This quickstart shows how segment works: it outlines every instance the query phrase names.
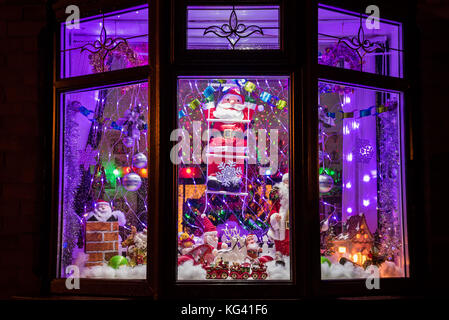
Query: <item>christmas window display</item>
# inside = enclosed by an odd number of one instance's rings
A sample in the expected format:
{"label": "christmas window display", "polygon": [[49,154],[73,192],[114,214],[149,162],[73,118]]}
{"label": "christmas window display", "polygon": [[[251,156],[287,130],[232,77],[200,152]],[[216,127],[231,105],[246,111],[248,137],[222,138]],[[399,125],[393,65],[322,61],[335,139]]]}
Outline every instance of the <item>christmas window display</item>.
{"label": "christmas window display", "polygon": [[79,268],[81,278],[122,278],[145,279],[147,258],[148,156],[147,140],[148,128],[148,86],[146,82],[126,85],[68,92],[61,95],[61,120],[62,124],[60,170],[60,218],[59,275],[64,278],[74,269],[69,268],[74,265]]}
{"label": "christmas window display", "polygon": [[385,20],[381,16],[376,20],[374,16],[377,12],[375,6],[370,6],[371,15],[356,13],[319,4],[318,15],[318,63],[324,65],[396,77],[402,77],[402,61],[403,57],[402,42],[402,25],[397,22]]}
{"label": "christmas window display", "polygon": [[187,49],[192,50],[274,50],[280,49],[280,29],[279,6],[187,6]]}
{"label": "christmas window display", "polygon": [[289,78],[284,76],[241,77],[179,77],[178,82],[178,128],[171,141],[176,141],[171,154],[172,161],[177,165],[178,196],[177,255],[178,262],[177,277],[179,281],[196,280],[225,281],[264,280],[290,280],[290,253],[289,166]]}
{"label": "christmas window display", "polygon": [[371,89],[330,82],[319,82],[318,116],[319,122],[319,168],[321,263],[322,279],[364,278],[372,276],[387,277],[407,277],[407,248],[405,212],[403,192],[402,143],[402,106],[400,93],[377,89]]}
{"label": "christmas window display", "polygon": [[104,72],[140,66],[148,64],[148,6],[141,6],[100,15],[79,20],[78,29],[72,21],[61,23],[61,46],[60,50],[61,64],[61,78],[85,75],[95,73]]}

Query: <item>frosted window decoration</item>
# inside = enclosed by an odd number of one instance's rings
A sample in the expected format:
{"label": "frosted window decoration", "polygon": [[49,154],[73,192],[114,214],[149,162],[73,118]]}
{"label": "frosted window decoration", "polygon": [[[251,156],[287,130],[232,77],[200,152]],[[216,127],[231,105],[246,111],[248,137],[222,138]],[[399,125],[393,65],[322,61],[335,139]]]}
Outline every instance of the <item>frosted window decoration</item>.
{"label": "frosted window decoration", "polygon": [[[402,26],[399,22],[388,21],[380,17],[379,25],[377,29],[369,23],[369,16],[323,5],[319,5],[318,14],[318,62],[319,64],[365,72],[374,73],[387,76],[402,77],[402,61],[403,57],[402,42]],[[369,24],[371,29],[367,28],[367,19]]]}
{"label": "frosted window decoration", "polygon": [[322,279],[353,279],[377,276],[384,278],[389,277],[406,277],[408,272],[405,221],[405,201],[403,193],[402,142],[402,116],[401,93],[377,89],[370,89],[323,81],[318,84],[319,151],[320,157],[319,186],[320,198],[319,211],[321,224],[320,233],[321,273]]}
{"label": "frosted window decoration", "polygon": [[235,281],[254,280],[290,280],[290,236],[289,183],[288,179],[289,165],[289,77],[243,77],[238,78],[182,77],[178,78],[178,132],[172,140],[176,142],[172,150],[172,161],[178,164],[178,216],[177,281],[200,280],[216,281],[221,280]]}
{"label": "frosted window decoration", "polygon": [[147,134],[148,128],[147,83],[133,84],[65,93],[61,97],[63,130],[61,139],[60,200],[60,261],[60,277],[66,277],[67,267],[74,264],[78,267],[82,278],[122,278],[145,279],[147,258],[148,163]]}
{"label": "frosted window decoration", "polygon": [[192,50],[232,50],[236,49],[243,50],[260,50],[262,49],[275,50],[280,48],[279,6],[189,6],[187,9],[187,49]]}
{"label": "frosted window decoration", "polygon": [[61,58],[61,78],[68,77],[78,76],[140,66],[148,64],[148,10],[147,6],[141,6],[105,14],[98,16],[82,19],[79,24],[79,29],[71,28],[67,28],[65,23],[61,23],[61,46],[60,50]]}

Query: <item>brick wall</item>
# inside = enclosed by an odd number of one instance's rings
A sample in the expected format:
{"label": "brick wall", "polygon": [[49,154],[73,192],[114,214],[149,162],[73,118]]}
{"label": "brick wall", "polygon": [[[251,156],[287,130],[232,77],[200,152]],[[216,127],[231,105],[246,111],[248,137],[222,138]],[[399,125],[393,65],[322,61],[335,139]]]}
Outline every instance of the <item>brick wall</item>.
{"label": "brick wall", "polygon": [[0,298],[16,294],[37,294],[42,286],[38,275],[42,266],[40,259],[41,228],[44,224],[43,218],[44,208],[44,185],[45,175],[44,170],[45,156],[42,152],[44,145],[45,122],[42,117],[43,110],[40,89],[42,77],[40,58],[40,38],[45,25],[45,0],[0,0],[0,202]]}
{"label": "brick wall", "polygon": [[88,262],[86,262],[86,266],[91,267],[89,266],[101,265],[105,262],[108,262],[110,258],[118,254],[118,247],[119,233],[118,222],[97,222],[87,221],[86,223],[85,244],[86,242],[85,250],[89,257]]}

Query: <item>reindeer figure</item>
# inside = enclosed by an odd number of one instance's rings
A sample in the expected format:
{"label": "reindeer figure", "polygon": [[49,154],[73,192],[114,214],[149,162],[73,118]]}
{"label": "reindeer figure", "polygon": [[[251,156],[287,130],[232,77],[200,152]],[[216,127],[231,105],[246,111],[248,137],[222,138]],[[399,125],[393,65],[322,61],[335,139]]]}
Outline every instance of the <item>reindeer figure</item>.
{"label": "reindeer figure", "polygon": [[221,259],[228,262],[236,262],[241,263],[245,260],[246,254],[245,237],[241,237],[236,227],[230,230],[228,228],[227,224],[226,227],[223,231],[227,238],[231,241],[231,245],[228,249],[224,249],[218,250],[216,256],[215,261],[219,261]]}

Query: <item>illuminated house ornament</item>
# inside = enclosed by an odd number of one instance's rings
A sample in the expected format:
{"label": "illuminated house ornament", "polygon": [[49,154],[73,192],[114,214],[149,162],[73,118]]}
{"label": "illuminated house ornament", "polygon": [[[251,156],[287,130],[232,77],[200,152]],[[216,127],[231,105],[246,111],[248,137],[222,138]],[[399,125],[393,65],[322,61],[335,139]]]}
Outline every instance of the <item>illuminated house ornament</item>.
{"label": "illuminated house ornament", "polygon": [[230,44],[233,50],[235,46],[241,38],[245,38],[255,33],[260,33],[258,34],[264,35],[261,27],[254,25],[247,26],[244,24],[238,22],[238,18],[235,9],[234,5],[229,18],[229,23],[221,26],[210,26],[206,28],[203,34],[204,36],[208,33],[213,33],[221,38],[226,38]]}
{"label": "illuminated house ornament", "polygon": [[102,27],[100,35],[100,40],[96,40],[92,43],[89,43],[81,47],[81,52],[86,50],[95,55],[99,56],[101,65],[99,71],[104,73],[104,63],[107,55],[118,47],[119,45],[124,44],[128,47],[128,43],[126,39],[118,37],[119,38],[108,38],[105,26],[104,19],[104,15],[103,13],[102,21],[101,25]]}

